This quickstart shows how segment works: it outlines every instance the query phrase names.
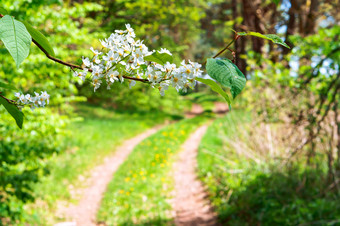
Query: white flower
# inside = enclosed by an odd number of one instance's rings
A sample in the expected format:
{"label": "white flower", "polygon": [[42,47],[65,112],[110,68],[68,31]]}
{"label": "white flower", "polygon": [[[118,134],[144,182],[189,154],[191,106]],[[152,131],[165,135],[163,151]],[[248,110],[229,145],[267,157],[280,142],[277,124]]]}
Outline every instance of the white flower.
{"label": "white flower", "polygon": [[84,71],[76,71],[73,73],[75,77],[77,77],[81,79],[83,81],[85,81],[85,78],[87,74],[87,69],[84,69]]}
{"label": "white flower", "polygon": [[90,67],[91,66],[91,62],[90,62],[89,58],[86,58],[82,57],[83,65],[85,65],[85,67]]}
{"label": "white flower", "polygon": [[168,89],[169,84],[167,83],[161,83],[159,87],[158,88],[161,96],[164,96],[165,94],[165,90],[169,90]]}
{"label": "white flower", "polygon": [[111,83],[115,83],[113,82],[118,81],[119,72],[117,71],[110,71],[108,74],[108,79]]}
{"label": "white flower", "polygon": [[49,99],[50,97],[46,91],[42,91],[41,93],[41,97],[47,102],[48,105],[49,103]]}
{"label": "white flower", "polygon": [[94,92],[99,88],[102,82],[98,77],[94,77],[92,80],[92,84],[94,88]]}
{"label": "white flower", "polygon": [[174,70],[175,68],[176,70],[176,65],[174,64],[172,64],[168,62],[166,62],[166,64],[164,66],[164,70],[168,73]]}
{"label": "white flower", "polygon": [[32,97],[31,98],[30,94],[26,94],[25,97],[25,98],[27,101],[28,102],[33,102]]}
{"label": "white flower", "polygon": [[101,77],[102,75],[103,70],[100,66],[96,65],[95,65],[91,68],[92,70],[92,75],[97,77]]}
{"label": "white flower", "polygon": [[134,80],[129,80],[129,88],[131,88],[136,85],[136,81]]}
{"label": "white flower", "polygon": [[[75,72],[74,75],[83,79],[84,81],[88,71],[91,71],[92,83],[94,87],[94,91],[99,88],[104,78],[105,78],[108,90],[112,84],[117,81],[124,82],[124,78],[123,75],[138,79],[146,79],[150,82],[152,87],[159,89],[161,95],[163,95],[170,85],[179,90],[187,91],[188,88],[192,88],[196,85],[194,78],[198,76],[202,75],[201,65],[195,62],[190,61],[187,63],[183,60],[181,63],[180,67],[167,61],[165,65],[162,65],[154,62],[144,62],[144,57],[156,52],[153,50],[149,51],[147,46],[143,45],[143,41],[135,39],[136,36],[133,29],[130,24],[125,24],[126,30],[116,30],[106,39],[100,41],[103,47],[102,52],[94,49],[91,47],[93,54],[92,61],[83,57],[83,72]],[[166,48],[162,48],[157,52],[172,55],[170,51]],[[134,86],[137,82],[133,79],[128,79],[130,87]],[[20,94],[15,95],[20,99]],[[27,101],[25,98],[23,101]],[[41,104],[44,104],[42,100]]]}
{"label": "white flower", "polygon": [[134,30],[135,29],[131,28],[130,24],[126,24],[125,26],[126,26],[127,31],[130,36],[134,38],[135,36]]}
{"label": "white flower", "polygon": [[26,101],[25,95],[21,94],[19,97],[19,101],[24,104],[27,104],[27,99]]}
{"label": "white flower", "polygon": [[114,52],[115,51],[110,50],[107,54],[108,55],[103,56],[103,60],[110,62],[117,62],[119,59],[119,54]]}
{"label": "white flower", "polygon": [[92,47],[89,49],[94,53],[95,57],[97,55],[101,55],[102,53],[96,50]]}
{"label": "white flower", "polygon": [[165,48],[160,48],[162,49],[157,52],[160,53],[168,53],[166,54],[172,55],[172,53],[168,50]]}

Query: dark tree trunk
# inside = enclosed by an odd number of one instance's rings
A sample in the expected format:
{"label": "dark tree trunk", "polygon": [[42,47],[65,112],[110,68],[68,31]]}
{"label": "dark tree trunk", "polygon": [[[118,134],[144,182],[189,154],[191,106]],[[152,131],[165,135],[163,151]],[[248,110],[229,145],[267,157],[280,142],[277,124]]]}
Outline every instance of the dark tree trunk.
{"label": "dark tree trunk", "polygon": [[[299,5],[297,1],[295,0],[291,0],[291,6],[288,12],[288,16],[289,18],[286,25],[287,27],[286,33],[285,36],[285,42],[291,47],[293,47],[293,44],[290,42],[289,37],[294,34],[295,29],[296,25],[296,15],[299,11]],[[290,50],[284,47],[283,48],[283,54],[287,54]]]}
{"label": "dark tree trunk", "polygon": [[[240,58],[240,54],[241,55],[245,54],[245,40],[244,38],[236,41],[235,44],[236,61],[235,63],[237,66],[242,72],[244,75],[246,72],[246,63],[245,59]],[[232,13],[233,19],[235,19],[239,16],[237,4],[237,0],[232,0]],[[236,23],[234,23],[233,28],[235,31],[239,31],[239,28]],[[234,38],[234,36],[231,37]]]}
{"label": "dark tree trunk", "polygon": [[[258,7],[257,1],[253,2],[248,0],[242,0],[243,10],[243,16],[247,30],[252,31],[263,33],[263,31],[261,28],[261,23],[260,19],[256,16],[256,11]],[[261,51],[264,41],[261,39],[254,37],[252,37],[252,49],[256,52],[260,54],[263,52]]]}
{"label": "dark tree trunk", "polygon": [[318,0],[311,0],[309,11],[307,15],[305,26],[305,35],[313,34],[315,32],[316,20],[317,16],[317,12],[319,4]]}

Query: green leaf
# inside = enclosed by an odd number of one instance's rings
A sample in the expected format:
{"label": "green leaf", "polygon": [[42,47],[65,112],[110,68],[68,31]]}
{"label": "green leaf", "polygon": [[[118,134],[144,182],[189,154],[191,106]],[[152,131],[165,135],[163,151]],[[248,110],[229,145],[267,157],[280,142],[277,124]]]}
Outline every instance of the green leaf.
{"label": "green leaf", "polygon": [[31,37],[24,24],[7,15],[0,20],[0,39],[1,39],[15,61],[17,66],[17,68],[28,55],[30,49],[31,41]]}
{"label": "green leaf", "polygon": [[15,120],[17,125],[21,130],[22,128],[24,118],[24,114],[19,110],[15,104],[11,103],[10,104],[7,100],[0,96],[0,104],[2,104],[9,113]]}
{"label": "green leaf", "polygon": [[163,65],[167,62],[172,63],[173,61],[173,57],[170,55],[166,53],[160,53],[157,51],[152,54],[148,56],[144,57],[144,60],[158,63],[159,64]]}
{"label": "green leaf", "polygon": [[272,0],[273,3],[277,5],[280,3],[280,0]]}
{"label": "green leaf", "polygon": [[246,36],[248,34],[245,32],[237,32],[236,31],[237,35],[242,36]]}
{"label": "green leaf", "polygon": [[225,59],[223,60],[210,58],[207,60],[207,64],[206,67],[208,75],[220,83],[224,86],[230,88],[230,91],[234,99],[241,91],[242,91],[246,84],[246,80],[245,77],[235,64],[233,64],[229,59]]}
{"label": "green leaf", "polygon": [[253,36],[269,40],[276,44],[278,44],[290,49],[290,47],[278,36],[274,34],[263,34],[256,32],[248,32],[247,35]]}
{"label": "green leaf", "polygon": [[7,10],[1,7],[0,8],[0,14],[4,15],[8,15],[9,14]]}
{"label": "green leaf", "polygon": [[48,54],[52,56],[55,56],[55,54],[53,49],[46,37],[39,31],[32,27],[31,25],[24,21],[21,21],[25,26],[27,30],[30,34],[33,39],[44,49],[45,49]]}
{"label": "green leaf", "polygon": [[211,87],[212,90],[218,93],[223,96],[230,106],[231,103],[231,100],[227,93],[220,87],[217,83],[210,79],[205,79],[196,77],[195,80],[196,80],[207,85]]}
{"label": "green leaf", "polygon": [[7,83],[1,82],[0,80],[0,88],[12,90],[16,90],[17,89],[13,86]]}

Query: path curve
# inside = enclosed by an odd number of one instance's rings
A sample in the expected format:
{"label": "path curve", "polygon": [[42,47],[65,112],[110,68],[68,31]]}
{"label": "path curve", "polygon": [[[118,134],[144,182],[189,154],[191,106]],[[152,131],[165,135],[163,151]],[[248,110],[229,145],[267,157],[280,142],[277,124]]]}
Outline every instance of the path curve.
{"label": "path curve", "polygon": [[115,172],[133,150],[136,145],[146,138],[155,133],[163,126],[157,126],[153,128],[146,131],[145,132],[125,141],[122,145],[117,148],[113,156],[106,159],[104,163],[98,166],[93,170],[90,178],[89,179],[89,186],[82,191],[82,197],[77,205],[72,205],[62,211],[67,219],[72,220],[69,222],[64,222],[56,224],[55,226],[64,226],[68,225],[81,226],[96,226],[96,215],[98,210],[100,206],[101,200],[109,182],[112,180],[113,175]]}
{"label": "path curve", "polygon": [[178,226],[195,226],[200,225],[209,226],[218,225],[217,221],[217,217],[208,199],[208,195],[205,190],[202,184],[196,175],[197,167],[197,153],[200,142],[207,129],[208,125],[204,125],[197,129],[186,141],[182,146],[182,151],[179,153],[178,158],[173,167],[174,171],[175,189],[175,196],[172,201],[172,205],[175,212],[175,224]]}

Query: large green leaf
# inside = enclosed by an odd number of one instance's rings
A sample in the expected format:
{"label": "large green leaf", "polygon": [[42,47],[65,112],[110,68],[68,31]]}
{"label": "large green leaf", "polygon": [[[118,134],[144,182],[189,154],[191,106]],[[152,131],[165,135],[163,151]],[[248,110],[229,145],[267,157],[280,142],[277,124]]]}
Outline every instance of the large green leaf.
{"label": "large green leaf", "polygon": [[195,80],[196,80],[207,85],[211,87],[212,90],[218,93],[223,96],[230,106],[231,103],[231,100],[227,93],[220,87],[217,83],[210,79],[205,79],[196,77]]}
{"label": "large green leaf", "polygon": [[52,47],[45,36],[39,31],[32,27],[31,25],[24,21],[21,22],[25,25],[25,26],[28,31],[34,40],[44,49],[45,49],[48,54],[52,56],[56,56],[55,55],[54,51]]}
{"label": "large green leaf", "polygon": [[230,91],[234,99],[241,91],[242,91],[246,84],[246,81],[245,77],[235,64],[234,64],[228,59],[223,59],[225,60],[210,58],[207,60],[207,64],[206,67],[208,75],[220,83],[224,86],[230,88]]}
{"label": "large green leaf", "polygon": [[0,19],[0,38],[12,56],[16,63],[17,67],[21,64],[24,59],[28,56],[32,39],[24,24],[7,15]]}
{"label": "large green leaf", "polygon": [[263,34],[256,32],[248,32],[247,35],[253,36],[269,40],[276,44],[278,44],[290,49],[290,47],[278,36],[274,34]]}
{"label": "large green leaf", "polygon": [[166,53],[160,53],[156,51],[152,54],[148,56],[144,57],[144,60],[158,63],[159,64],[163,65],[167,62],[172,63],[173,61],[173,57],[170,55]]}
{"label": "large green leaf", "polygon": [[7,83],[5,83],[1,81],[0,82],[0,88],[12,90],[16,90],[17,89],[13,86]]}
{"label": "large green leaf", "polygon": [[0,8],[0,14],[4,15],[8,15],[8,14],[7,10],[1,7]]}
{"label": "large green leaf", "polygon": [[15,119],[16,123],[21,130],[22,128],[24,118],[24,114],[19,110],[15,104],[11,103],[10,104],[7,100],[0,96],[0,105],[2,104],[12,117]]}

